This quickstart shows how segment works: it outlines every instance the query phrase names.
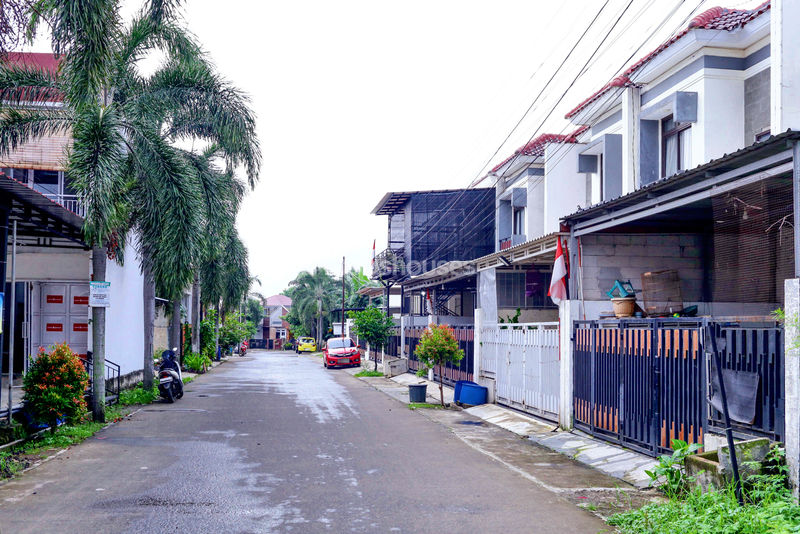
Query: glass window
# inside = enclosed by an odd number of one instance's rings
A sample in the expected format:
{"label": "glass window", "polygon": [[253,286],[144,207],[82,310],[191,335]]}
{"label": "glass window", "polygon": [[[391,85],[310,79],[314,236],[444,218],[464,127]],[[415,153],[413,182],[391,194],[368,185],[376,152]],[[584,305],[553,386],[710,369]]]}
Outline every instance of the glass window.
{"label": "glass window", "polygon": [[28,169],[6,168],[0,168],[0,172],[11,178],[23,183],[27,185],[28,179]]}
{"label": "glass window", "polygon": [[77,195],[77,191],[73,188],[71,178],[65,174],[64,177],[64,195]]}
{"label": "glass window", "polygon": [[526,279],[526,273],[521,271],[514,272],[497,272],[497,290],[498,308],[536,308],[555,307],[547,296],[550,275],[546,273],[540,273],[531,277],[530,284]]}
{"label": "glass window", "polygon": [[45,195],[59,195],[59,175],[58,171],[40,170],[34,170],[33,177],[33,189]]}
{"label": "glass window", "polygon": [[671,115],[661,121],[662,123],[661,131],[662,135],[662,177],[672,176],[678,172],[687,169],[691,167],[691,124],[687,123],[683,124],[675,122]]}
{"label": "glass window", "polygon": [[332,349],[349,348],[355,346],[353,342],[348,338],[336,338],[330,339],[327,343],[327,348]]}
{"label": "glass window", "polygon": [[514,208],[513,217],[513,234],[516,235],[525,234],[525,208]]}

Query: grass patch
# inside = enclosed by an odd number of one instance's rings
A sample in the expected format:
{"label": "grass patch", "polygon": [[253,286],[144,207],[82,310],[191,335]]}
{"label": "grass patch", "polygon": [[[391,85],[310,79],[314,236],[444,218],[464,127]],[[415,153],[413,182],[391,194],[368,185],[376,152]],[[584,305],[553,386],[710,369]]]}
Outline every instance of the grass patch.
{"label": "grass patch", "polygon": [[194,382],[195,377],[191,376],[181,379],[183,380],[184,385],[191,383],[193,380]]}
{"label": "grass patch", "polygon": [[440,404],[424,403],[409,403],[408,406],[410,410],[423,409],[441,409],[445,408]]}
{"label": "grass patch", "polygon": [[672,534],[715,534],[719,533],[742,534],[763,534],[797,532],[800,527],[800,507],[793,503],[789,494],[780,495],[776,493],[769,499],[739,507],[733,491],[728,489],[703,493],[699,490],[694,490],[681,500],[676,499],[662,504],[649,504],[638,510],[614,515],[608,520],[609,524],[615,526],[623,533],[652,534],[668,532]]}
{"label": "grass patch", "polygon": [[119,399],[119,405],[124,406],[149,404],[159,397],[158,387],[154,385],[152,389],[148,391],[142,387],[141,381],[136,387],[120,392]]}
{"label": "grass patch", "polygon": [[670,494],[669,502],[648,504],[640,509],[611,516],[608,522],[624,534],[632,533],[711,534],[721,533],[732,534],[764,534],[800,532],[800,507],[793,498],[787,484],[787,468],[784,463],[784,453],[781,449],[773,448],[762,466],[764,474],[748,476],[743,485],[745,506],[739,506],[732,486],[721,489],[704,492],[697,488]]}
{"label": "grass patch", "polygon": [[3,451],[0,454],[0,479],[13,477],[17,473],[26,467],[26,463],[19,460],[11,453]]}
{"label": "grass patch", "polygon": [[367,369],[360,371],[353,376],[358,377],[382,377],[385,375],[381,372],[372,370],[365,370]]}
{"label": "grass patch", "polygon": [[124,415],[118,406],[106,406],[106,423],[91,421],[91,414],[84,415],[84,421],[74,424],[66,424],[58,427],[54,433],[47,431],[36,438],[16,448],[15,452],[30,454],[36,454],[46,450],[65,448],[81,442],[88,438],[106,426],[110,422],[118,420]]}

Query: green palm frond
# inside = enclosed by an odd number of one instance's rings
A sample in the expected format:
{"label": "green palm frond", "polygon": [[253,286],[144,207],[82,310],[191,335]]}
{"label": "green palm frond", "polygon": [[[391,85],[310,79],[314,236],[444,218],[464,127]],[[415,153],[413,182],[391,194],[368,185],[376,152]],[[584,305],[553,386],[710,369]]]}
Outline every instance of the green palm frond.
{"label": "green palm frond", "polygon": [[255,129],[255,118],[249,107],[249,100],[243,93],[220,78],[204,61],[171,61],[151,76],[147,91],[142,96],[138,106],[142,113],[147,113],[168,123],[167,136],[175,139],[194,138],[206,140],[217,145],[222,151],[227,162],[232,166],[244,165],[250,186],[254,186],[258,178],[261,162],[261,153]]}
{"label": "green palm frond", "polygon": [[69,132],[72,126],[74,118],[69,110],[51,110],[13,109],[7,109],[0,113],[0,156],[7,154],[27,142],[50,136],[61,135]]}
{"label": "green palm frond", "polygon": [[114,51],[117,47],[120,27],[118,0],[47,0],[38,4],[39,15],[33,23],[43,18],[49,22],[53,49],[56,54],[64,56],[61,68],[63,75],[70,81],[65,86],[66,98],[76,108],[94,104],[102,93],[110,88],[108,84],[113,62]]}
{"label": "green palm frond", "polygon": [[32,103],[42,103],[60,100],[63,95],[63,89],[60,85],[55,74],[43,69],[7,62],[0,65],[0,108],[19,108],[23,103],[28,106]]}
{"label": "green palm frond", "polygon": [[103,246],[106,239],[119,226],[123,216],[118,212],[121,195],[125,187],[125,172],[127,164],[127,156],[125,150],[125,141],[121,134],[122,124],[115,105],[107,108],[93,107],[86,108],[74,119],[73,136],[73,144],[68,162],[67,174],[73,178],[73,185],[86,209],[86,215],[84,225],[84,235],[90,245]]}
{"label": "green palm frond", "polygon": [[137,218],[143,246],[147,248],[146,261],[151,261],[151,270],[156,281],[168,290],[167,298],[173,299],[192,283],[194,274],[193,267],[200,255],[200,245],[204,236],[201,216],[203,209],[201,192],[196,174],[179,151],[165,142],[157,133],[149,129],[129,126],[125,129],[137,161],[139,183],[147,192],[140,196],[149,200],[146,214]]}

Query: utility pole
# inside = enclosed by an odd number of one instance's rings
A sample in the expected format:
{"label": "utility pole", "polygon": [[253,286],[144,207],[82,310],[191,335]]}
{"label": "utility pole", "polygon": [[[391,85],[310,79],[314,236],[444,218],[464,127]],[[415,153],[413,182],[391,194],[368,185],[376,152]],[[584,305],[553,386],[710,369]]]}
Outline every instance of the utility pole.
{"label": "utility pole", "polygon": [[341,318],[341,336],[345,338],[345,256],[343,256],[342,271],[342,295]]}

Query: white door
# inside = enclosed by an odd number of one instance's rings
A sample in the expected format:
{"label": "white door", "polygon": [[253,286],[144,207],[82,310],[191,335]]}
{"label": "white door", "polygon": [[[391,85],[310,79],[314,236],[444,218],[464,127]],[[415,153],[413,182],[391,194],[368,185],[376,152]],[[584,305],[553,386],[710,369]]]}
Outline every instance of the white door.
{"label": "white door", "polygon": [[37,282],[32,300],[35,304],[32,313],[32,340],[31,347],[35,353],[42,347],[46,349],[53,345],[66,342],[75,353],[85,356],[88,345],[88,283]]}

